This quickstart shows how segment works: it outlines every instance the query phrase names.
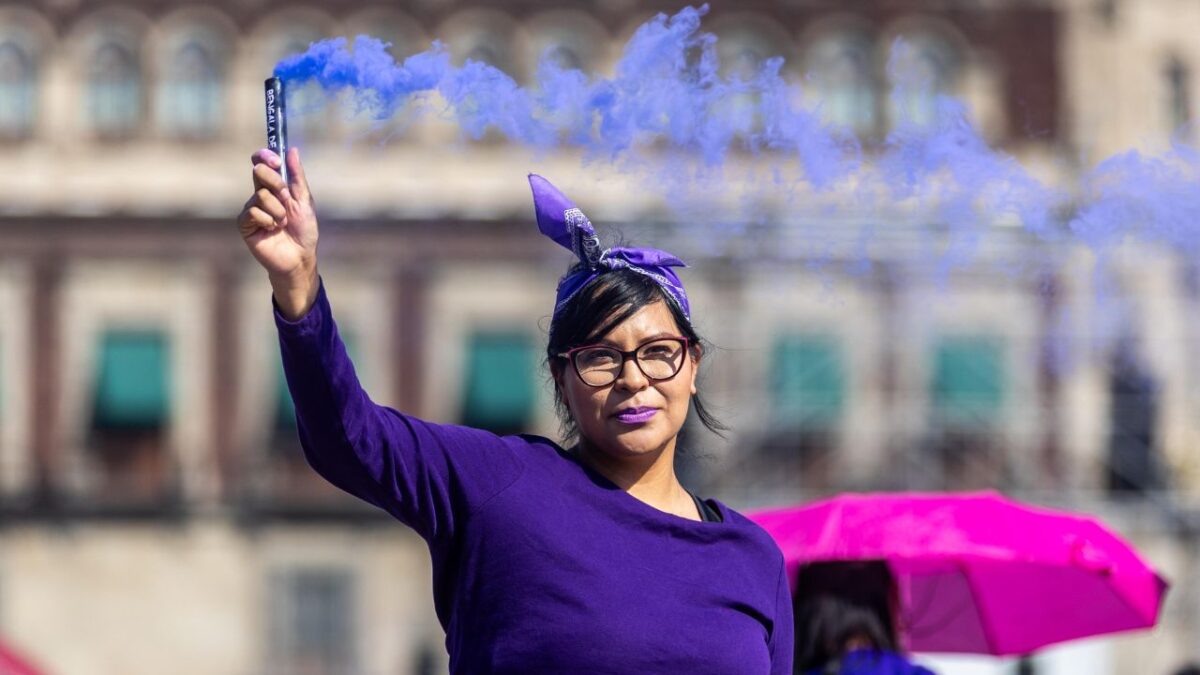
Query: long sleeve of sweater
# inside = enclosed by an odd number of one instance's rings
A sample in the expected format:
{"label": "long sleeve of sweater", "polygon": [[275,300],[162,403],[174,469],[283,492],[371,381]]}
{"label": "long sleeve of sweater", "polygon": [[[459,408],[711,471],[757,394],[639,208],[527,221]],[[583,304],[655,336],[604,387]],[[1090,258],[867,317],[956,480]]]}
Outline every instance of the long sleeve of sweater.
{"label": "long sleeve of sweater", "polygon": [[323,283],[313,307],[303,318],[291,322],[275,311],[285,376],[295,405],[300,440],[307,460],[318,473],[338,487],[386,511],[415,530],[432,545],[452,539],[461,523],[483,504],[517,480],[523,469],[516,439],[506,439],[479,429],[430,423],[374,403],[361,386],[339,334]]}

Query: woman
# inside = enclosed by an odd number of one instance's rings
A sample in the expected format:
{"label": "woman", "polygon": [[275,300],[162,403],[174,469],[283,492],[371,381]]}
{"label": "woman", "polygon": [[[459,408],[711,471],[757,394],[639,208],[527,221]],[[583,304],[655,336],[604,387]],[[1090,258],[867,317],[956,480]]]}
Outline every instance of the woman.
{"label": "woman", "polygon": [[[579,261],[560,283],[551,321],[547,355],[567,436],[578,440],[568,448],[533,435],[499,437],[482,430],[427,422],[372,403],[360,386],[338,334],[317,268],[318,226],[299,154],[292,148],[287,156],[289,181],[279,177],[280,158],[263,149],[252,157],[255,191],[239,218],[240,233],[271,280],[283,357],[305,455],[313,468],[335,485],[391,513],[426,539],[433,560],[435,605],[455,673],[792,673],[791,607],[781,554],[766,532],[716,500],[701,501],[682,488],[672,468],[678,435],[695,394],[702,345],[690,322],[687,295],[672,268],[683,264],[669,254],[649,249],[602,249],[589,221],[543,178],[530,176],[540,231],[577,254]],[[696,398],[701,420],[713,423]]]}
{"label": "woman", "polygon": [[797,590],[794,596],[795,644],[795,675],[933,675],[932,671],[911,663],[900,653],[895,619],[896,585],[889,569],[883,561],[811,563],[800,568],[797,578]]}

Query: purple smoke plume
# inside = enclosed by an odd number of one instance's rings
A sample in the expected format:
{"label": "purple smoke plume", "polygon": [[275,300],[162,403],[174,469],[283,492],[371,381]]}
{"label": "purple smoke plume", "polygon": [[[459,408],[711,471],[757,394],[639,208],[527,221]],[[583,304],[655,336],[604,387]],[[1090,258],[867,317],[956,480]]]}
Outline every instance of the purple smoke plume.
{"label": "purple smoke plume", "polygon": [[[765,189],[788,189],[779,166],[797,169],[813,194],[842,194],[858,210],[886,204],[907,204],[919,218],[942,227],[947,240],[936,257],[941,272],[972,263],[982,233],[999,222],[1019,226],[1024,233],[1046,242],[1079,241],[1103,250],[1132,235],[1194,253],[1200,210],[1200,159],[1194,149],[1179,145],[1164,156],[1150,157],[1131,152],[1103,162],[1069,189],[1044,185],[1012,157],[988,147],[970,121],[961,101],[939,96],[933,120],[920,124],[901,119],[882,147],[867,155],[851,131],[823,124],[819,111],[798,106],[798,86],[781,76],[782,58],[768,58],[751,78],[721,77],[714,36],[699,29],[708,7],[686,8],[673,16],[659,15],[640,27],[627,44],[611,78],[589,74],[542,59],[532,85],[524,87],[493,66],[470,60],[458,68],[440,43],[397,64],[382,41],[365,36],[316,42],[304,53],[284,58],[274,73],[295,86],[315,82],[331,96],[350,92],[360,109],[383,121],[436,94],[462,130],[473,139],[494,128],[516,143],[540,149],[562,146],[583,147],[591,156],[615,161],[650,145],[700,157],[707,166],[720,168],[733,150],[754,153],[771,165]],[[893,96],[931,85],[898,70],[907,45],[898,42],[893,51],[891,80],[898,84]],[[854,246],[867,250],[860,238]]]}
{"label": "purple smoke plume", "polygon": [[[518,143],[542,149],[562,144],[585,147],[595,155],[614,158],[639,145],[665,138],[674,147],[699,152],[709,164],[719,164],[734,145],[794,153],[813,185],[826,186],[847,175],[856,166],[854,145],[829,133],[815,113],[789,104],[793,91],[779,74],[782,59],[769,59],[750,82],[720,77],[714,36],[700,31],[700,20],[707,8],[686,8],[670,18],[662,14],[639,28],[626,46],[613,78],[596,77],[543,58],[533,87],[520,87],[509,75],[487,64],[470,60],[456,68],[441,44],[396,64],[383,41],[360,35],[351,43],[342,37],[314,43],[306,53],[285,58],[276,66],[275,75],[298,85],[314,80],[328,93],[352,89],[360,107],[379,119],[387,119],[414,97],[436,93],[444,100],[462,129],[474,139],[492,128]],[[762,98],[756,110],[729,103],[737,94],[756,94]]]}

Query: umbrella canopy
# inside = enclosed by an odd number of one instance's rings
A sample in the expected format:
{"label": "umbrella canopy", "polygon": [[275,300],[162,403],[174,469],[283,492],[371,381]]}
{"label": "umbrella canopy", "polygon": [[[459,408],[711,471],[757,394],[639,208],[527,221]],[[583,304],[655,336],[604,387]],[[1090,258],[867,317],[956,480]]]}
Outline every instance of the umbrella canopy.
{"label": "umbrella canopy", "polygon": [[8,647],[2,642],[0,642],[0,675],[42,675],[42,672],[16,654],[12,649]]}
{"label": "umbrella canopy", "polygon": [[1156,623],[1168,584],[1127,543],[1094,518],[1027,506],[992,492],[968,494],[850,494],[803,506],[759,512],[750,516],[772,535],[784,553],[794,588],[799,567],[811,562],[885,560],[897,581],[903,637],[912,651],[1012,655],[1023,655],[1048,645],[1082,637],[1150,627]]}

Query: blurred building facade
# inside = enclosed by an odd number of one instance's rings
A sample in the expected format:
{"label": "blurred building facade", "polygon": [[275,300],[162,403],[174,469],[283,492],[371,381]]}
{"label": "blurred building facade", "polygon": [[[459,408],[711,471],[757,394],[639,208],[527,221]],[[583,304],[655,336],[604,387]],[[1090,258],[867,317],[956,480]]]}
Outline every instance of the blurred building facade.
{"label": "blurred building facade", "polygon": [[[291,3],[42,0],[0,7],[0,335],[0,634],[54,673],[391,674],[445,670],[423,542],[322,482],[303,462],[279,362],[268,285],[236,234],[232,220],[250,193],[248,156],[263,143],[262,82],[278,59],[322,37],[366,33],[389,40],[398,59],[444,40],[455,59],[483,59],[527,83],[541,54],[590,72],[609,72],[633,29],[670,4],[604,0],[560,6],[544,2]],[[693,488],[746,508],[808,499],[846,489],[999,489],[1041,502],[1097,512],[1139,543],[1176,583],[1161,630],[1095,644],[1080,655],[1033,659],[1034,673],[1162,673],[1200,655],[1197,519],[1200,380],[1200,270],[1189,260],[1146,246],[1123,246],[1100,280],[1093,252],[1064,245],[1051,251],[1013,228],[997,227],[982,239],[987,265],[933,275],[913,252],[941,237],[940,225],[900,211],[882,217],[866,253],[838,218],[781,209],[717,251],[674,223],[664,201],[626,175],[595,184],[575,151],[537,156],[494,137],[470,143],[435,118],[373,125],[334,106],[292,118],[322,217],[322,270],[341,329],[372,398],[429,419],[556,435],[542,348],[555,283],[568,261],[536,234],[523,176],[533,169],[562,184],[596,223],[620,225],[629,237],[675,250],[692,264],[687,280],[702,332],[714,345],[704,376],[705,394],[733,431],[721,440],[689,425],[682,469]],[[1053,181],[1067,182],[1097,159],[1134,146],[1160,148],[1187,131],[1200,56],[1200,7],[1159,0],[779,2],[714,2],[707,20],[727,69],[749,68],[777,54],[833,124],[853,128],[871,149],[900,117],[929,119],[932,97],[889,97],[888,53],[897,37],[936,92],[963,98],[986,138]],[[299,112],[317,99],[303,90],[289,103]],[[1052,260],[1035,274],[1017,273],[1032,258]]]}

